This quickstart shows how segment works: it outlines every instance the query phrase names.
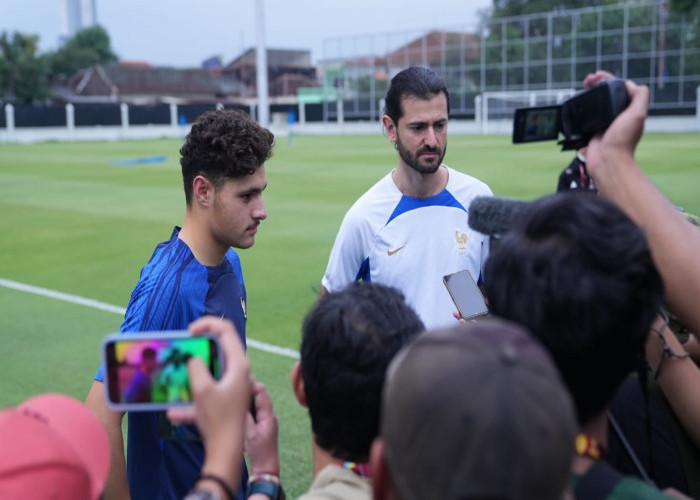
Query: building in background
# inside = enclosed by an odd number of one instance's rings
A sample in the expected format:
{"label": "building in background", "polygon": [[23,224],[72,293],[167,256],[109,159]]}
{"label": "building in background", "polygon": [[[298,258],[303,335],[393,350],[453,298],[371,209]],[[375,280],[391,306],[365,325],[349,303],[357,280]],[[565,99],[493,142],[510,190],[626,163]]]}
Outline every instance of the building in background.
{"label": "building in background", "polygon": [[61,47],[81,29],[97,25],[95,0],[62,0],[62,28],[59,43]]}

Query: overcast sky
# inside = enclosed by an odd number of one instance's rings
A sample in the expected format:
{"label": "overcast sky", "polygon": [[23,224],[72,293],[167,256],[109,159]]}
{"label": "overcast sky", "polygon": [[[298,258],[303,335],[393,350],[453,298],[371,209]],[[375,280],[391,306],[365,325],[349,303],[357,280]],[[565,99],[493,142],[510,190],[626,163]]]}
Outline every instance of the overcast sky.
{"label": "overcast sky", "polygon": [[[491,6],[491,0],[447,0],[390,2],[379,0],[263,0],[265,15],[265,37],[268,48],[311,49],[313,62],[339,55],[358,55],[371,50],[379,54],[395,48],[417,33],[434,28],[476,30],[478,10]],[[199,66],[208,57],[219,55],[225,64],[256,43],[255,0],[96,0],[97,21],[109,32],[113,49],[121,59],[143,61],[156,65],[183,67]],[[39,34],[41,52],[57,49],[62,27],[62,0],[0,0],[0,31]]]}

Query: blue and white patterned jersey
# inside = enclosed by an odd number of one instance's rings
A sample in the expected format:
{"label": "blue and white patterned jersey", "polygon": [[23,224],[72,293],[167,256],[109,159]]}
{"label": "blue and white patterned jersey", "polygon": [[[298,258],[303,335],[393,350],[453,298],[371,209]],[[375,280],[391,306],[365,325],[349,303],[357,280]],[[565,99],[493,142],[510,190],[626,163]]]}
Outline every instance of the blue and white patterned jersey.
{"label": "blue and white patterned jersey", "polygon": [[353,281],[360,280],[372,281],[395,287],[402,291],[408,303],[413,307],[428,329],[455,325],[452,313],[456,308],[443,282],[443,276],[468,268],[475,280],[480,280],[482,267],[488,255],[489,244],[488,237],[471,229],[468,224],[469,203],[476,197],[493,195],[490,188],[484,183],[470,176],[447,167],[449,176],[446,188],[436,195],[428,198],[415,198],[404,195],[396,186],[390,172],[358,199],[346,214],[334,243],[322,284],[330,292],[338,291]]}

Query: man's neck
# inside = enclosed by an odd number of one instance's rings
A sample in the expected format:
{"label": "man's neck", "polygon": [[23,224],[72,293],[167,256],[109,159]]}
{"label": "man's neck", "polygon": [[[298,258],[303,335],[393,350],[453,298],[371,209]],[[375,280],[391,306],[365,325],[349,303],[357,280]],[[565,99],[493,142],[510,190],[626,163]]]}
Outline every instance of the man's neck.
{"label": "man's neck", "polygon": [[449,178],[449,174],[445,166],[441,165],[435,173],[425,174],[416,171],[410,167],[404,164],[400,160],[398,168],[393,171],[392,178],[396,186],[404,195],[416,198],[427,198],[436,195],[445,189]]}
{"label": "man's neck", "polygon": [[313,474],[314,480],[322,470],[329,465],[335,465],[342,466],[345,461],[341,458],[336,457],[326,450],[317,445],[314,438],[312,445],[312,456]]}
{"label": "man's neck", "polygon": [[[579,432],[595,440],[604,447],[607,447],[607,409],[600,414],[600,415],[581,427]],[[575,455],[571,469],[574,474],[583,475],[594,465],[595,460],[587,456],[581,456]]]}
{"label": "man's neck", "polygon": [[203,265],[212,267],[220,265],[223,261],[228,248],[221,248],[213,239],[207,225],[198,221],[196,215],[189,208],[186,212],[183,224],[178,236],[190,249],[197,261]]}
{"label": "man's neck", "polygon": [[334,458],[331,453],[318,446],[314,440],[312,447],[312,458],[313,472],[313,476],[315,479],[322,469],[329,465],[337,463],[337,459]]}

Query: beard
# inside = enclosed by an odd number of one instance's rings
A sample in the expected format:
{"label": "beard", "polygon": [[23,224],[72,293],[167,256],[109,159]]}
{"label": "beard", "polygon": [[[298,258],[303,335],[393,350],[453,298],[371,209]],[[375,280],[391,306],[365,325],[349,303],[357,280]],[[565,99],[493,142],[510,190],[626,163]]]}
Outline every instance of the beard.
{"label": "beard", "polygon": [[[396,144],[396,148],[402,161],[412,169],[422,174],[433,174],[438,170],[446,153],[446,143],[444,150],[437,147],[433,147],[425,146],[418,150],[415,155],[405,148],[397,133]],[[420,156],[426,153],[433,153],[438,156],[429,160]]]}

